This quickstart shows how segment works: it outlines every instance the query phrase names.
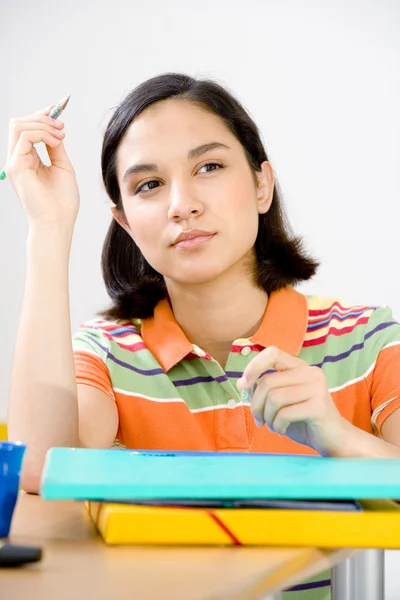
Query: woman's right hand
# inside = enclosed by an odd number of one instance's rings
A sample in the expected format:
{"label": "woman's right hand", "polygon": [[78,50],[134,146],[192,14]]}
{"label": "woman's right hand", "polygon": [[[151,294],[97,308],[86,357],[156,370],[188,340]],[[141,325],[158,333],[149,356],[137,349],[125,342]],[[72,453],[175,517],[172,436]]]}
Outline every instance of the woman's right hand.
{"label": "woman's right hand", "polygon": [[[65,150],[63,142],[64,136],[64,124],[48,116],[54,106],[50,106],[31,115],[11,120],[10,125],[7,161],[5,168],[7,176],[14,188],[26,212],[30,226],[49,227],[62,227],[73,229],[79,209],[79,191],[74,170]],[[42,141],[46,147],[52,165],[44,166],[33,145]]]}

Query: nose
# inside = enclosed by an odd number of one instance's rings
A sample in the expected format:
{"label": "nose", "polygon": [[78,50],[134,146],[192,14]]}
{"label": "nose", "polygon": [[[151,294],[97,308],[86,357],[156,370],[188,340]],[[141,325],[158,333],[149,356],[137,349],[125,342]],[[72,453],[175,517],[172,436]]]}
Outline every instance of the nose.
{"label": "nose", "polygon": [[201,215],[204,209],[202,203],[194,196],[192,191],[189,186],[181,184],[175,184],[172,188],[169,208],[168,213],[168,217],[170,220],[177,221],[185,220],[191,217]]}

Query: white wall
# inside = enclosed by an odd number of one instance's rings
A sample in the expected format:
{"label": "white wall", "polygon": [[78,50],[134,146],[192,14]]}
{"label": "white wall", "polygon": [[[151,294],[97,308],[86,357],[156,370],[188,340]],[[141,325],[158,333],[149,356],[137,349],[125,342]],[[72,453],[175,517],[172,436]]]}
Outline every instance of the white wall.
{"label": "white wall", "polygon": [[[296,231],[304,235],[310,249],[324,263],[317,278],[302,289],[328,295],[339,295],[349,301],[390,304],[400,318],[400,289],[397,276],[399,204],[400,75],[399,66],[400,36],[400,3],[388,0],[379,2],[356,0],[331,2],[284,0],[211,1],[193,2],[175,0],[138,2],[125,0],[59,3],[43,0],[37,3],[18,0],[3,7],[0,52],[2,59],[2,93],[0,99],[0,162],[5,161],[8,121],[72,94],[71,102],[63,117],[66,124],[66,145],[78,175],[82,200],[71,260],[72,329],[95,314],[107,301],[99,269],[102,242],[110,219],[107,199],[101,184],[99,161],[102,132],[114,106],[139,82],[156,74],[171,70],[210,76],[231,88],[250,111],[259,126],[286,199],[289,215]],[[0,266],[2,325],[0,396],[0,418],[5,417],[12,358],[24,283],[26,224],[25,215],[9,183],[0,182]]]}

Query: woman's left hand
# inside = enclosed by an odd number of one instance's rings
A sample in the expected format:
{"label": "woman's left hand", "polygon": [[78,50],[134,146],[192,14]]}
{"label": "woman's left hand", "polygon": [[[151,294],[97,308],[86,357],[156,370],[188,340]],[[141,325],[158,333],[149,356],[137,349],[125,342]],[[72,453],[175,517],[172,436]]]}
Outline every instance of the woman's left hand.
{"label": "woman's left hand", "polygon": [[[267,424],[270,430],[289,437],[295,441],[313,448],[320,454],[324,456],[340,455],[340,449],[353,426],[341,416],[329,392],[323,372],[320,368],[308,365],[302,360],[274,347],[268,347],[250,361],[237,385],[239,390],[250,390],[257,383],[251,402],[251,409],[256,422],[260,426]],[[269,370],[274,370],[277,372],[261,375]]]}

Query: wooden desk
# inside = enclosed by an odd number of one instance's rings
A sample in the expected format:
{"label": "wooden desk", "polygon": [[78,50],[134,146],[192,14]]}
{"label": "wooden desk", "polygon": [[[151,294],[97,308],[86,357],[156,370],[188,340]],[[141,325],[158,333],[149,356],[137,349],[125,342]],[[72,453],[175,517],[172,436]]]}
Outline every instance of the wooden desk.
{"label": "wooden desk", "polygon": [[70,501],[46,501],[39,497],[21,493],[14,516],[10,538],[13,543],[40,545],[44,551],[43,561],[18,569],[0,569],[0,591],[7,600],[61,600],[65,599],[108,600],[115,598],[119,600],[256,600],[295,584],[353,555],[353,550],[322,550],[315,548],[196,548],[107,547],[97,534],[82,503]]}

